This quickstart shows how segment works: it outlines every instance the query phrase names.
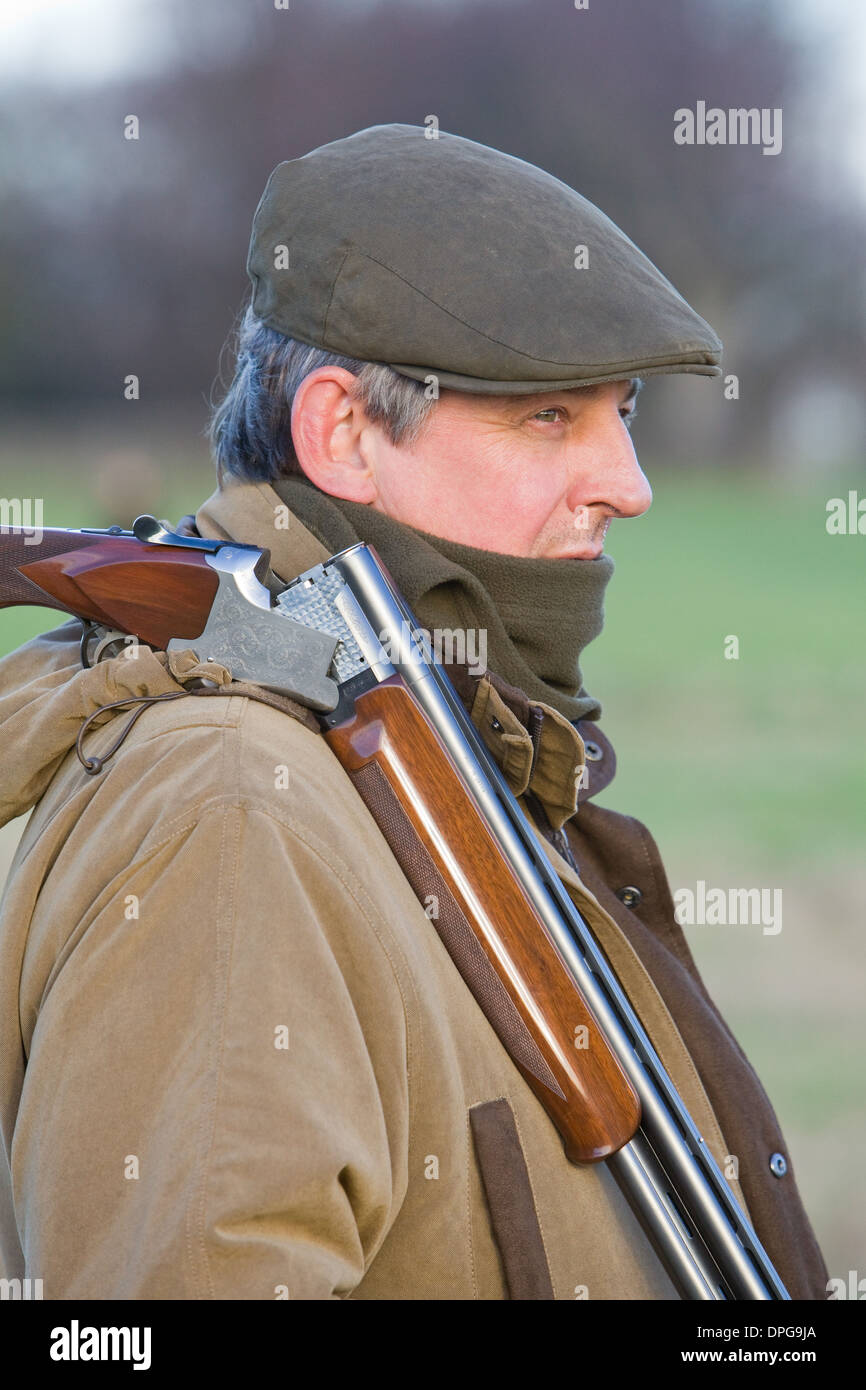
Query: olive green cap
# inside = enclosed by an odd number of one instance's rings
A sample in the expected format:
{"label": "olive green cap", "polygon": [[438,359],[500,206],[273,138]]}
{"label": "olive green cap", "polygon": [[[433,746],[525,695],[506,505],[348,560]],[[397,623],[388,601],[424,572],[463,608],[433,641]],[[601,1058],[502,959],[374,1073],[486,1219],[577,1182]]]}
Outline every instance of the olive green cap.
{"label": "olive green cap", "polygon": [[523,394],[670,372],[719,375],[720,340],[646,256],[595,206],[565,184],[535,166],[469,140],[442,132],[434,140],[425,127],[394,124],[369,128],[281,164],[272,172],[255,215],[247,265],[254,287],[252,307],[265,324],[302,342],[361,360],[385,363],[417,381],[434,374],[442,387],[484,394]]}

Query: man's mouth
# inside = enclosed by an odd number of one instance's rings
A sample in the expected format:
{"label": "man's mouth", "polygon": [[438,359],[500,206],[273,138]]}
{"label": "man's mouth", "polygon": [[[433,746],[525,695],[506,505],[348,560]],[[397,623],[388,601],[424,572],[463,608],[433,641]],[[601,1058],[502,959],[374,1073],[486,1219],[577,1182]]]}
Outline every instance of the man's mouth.
{"label": "man's mouth", "polygon": [[607,517],[595,521],[591,519],[588,509],[580,508],[575,512],[574,526],[579,536],[563,540],[558,548],[548,553],[547,558],[560,559],[583,559],[590,560],[598,558],[603,552],[605,539],[611,518]]}

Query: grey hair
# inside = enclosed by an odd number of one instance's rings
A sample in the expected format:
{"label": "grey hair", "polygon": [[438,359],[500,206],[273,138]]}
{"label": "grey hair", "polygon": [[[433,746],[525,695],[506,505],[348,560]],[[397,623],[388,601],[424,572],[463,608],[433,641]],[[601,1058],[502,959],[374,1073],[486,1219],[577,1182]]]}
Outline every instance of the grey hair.
{"label": "grey hair", "polygon": [[265,325],[248,306],[238,329],[234,378],[222,400],[213,409],[207,433],[216,462],[218,481],[228,477],[249,481],[273,481],[284,476],[302,474],[291,436],[291,414],[294,397],[303,379],[320,366],[335,365],[346,369],[358,378],[351,394],[362,404],[370,421],[381,426],[394,446],[415,441],[435,402],[422,383],[400,375],[387,365],[363,361],[307,345]]}

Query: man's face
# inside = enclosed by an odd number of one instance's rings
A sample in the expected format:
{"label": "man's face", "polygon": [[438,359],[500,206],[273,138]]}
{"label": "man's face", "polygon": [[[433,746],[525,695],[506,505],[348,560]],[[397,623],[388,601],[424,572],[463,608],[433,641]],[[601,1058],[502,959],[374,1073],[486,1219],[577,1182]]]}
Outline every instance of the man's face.
{"label": "man's face", "polygon": [[429,533],[476,548],[535,558],[594,558],[600,554],[611,517],[639,515],[648,509],[653,496],[636,458],[628,426],[636,392],[631,381],[528,396],[483,397],[452,391],[443,392],[416,444],[381,450],[377,471],[378,496],[373,505],[390,516]]}
{"label": "man's face", "polygon": [[[296,449],[303,469],[326,493],[368,503],[396,520],[433,535],[479,549],[532,558],[596,558],[601,552],[610,518],[642,515],[650,505],[653,494],[636,458],[628,426],[637,386],[630,380],[527,396],[486,397],[448,390],[441,393],[415,443],[394,446],[380,427],[369,422],[358,408],[337,400],[339,369],[323,368],[311,375],[323,379],[296,404],[293,420]],[[326,437],[329,467],[321,470],[322,439]],[[305,429],[308,410],[314,427]],[[320,417],[328,420],[327,428],[318,427]]]}

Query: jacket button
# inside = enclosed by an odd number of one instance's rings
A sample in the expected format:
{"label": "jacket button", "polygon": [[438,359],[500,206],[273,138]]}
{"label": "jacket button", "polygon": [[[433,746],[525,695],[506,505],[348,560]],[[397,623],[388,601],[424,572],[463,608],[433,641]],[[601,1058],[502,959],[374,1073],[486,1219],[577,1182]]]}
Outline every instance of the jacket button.
{"label": "jacket button", "polygon": [[642,892],[637,888],[633,886],[626,886],[616,892],[616,896],[622,901],[624,905],[630,908],[636,907],[642,901]]}
{"label": "jacket button", "polygon": [[787,1172],[787,1162],[783,1154],[777,1152],[772,1155],[769,1161],[769,1167],[774,1176],[781,1179]]}
{"label": "jacket button", "polygon": [[591,762],[600,761],[603,757],[603,751],[599,744],[592,741],[584,740],[584,746],[586,759]]}

